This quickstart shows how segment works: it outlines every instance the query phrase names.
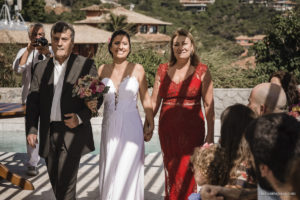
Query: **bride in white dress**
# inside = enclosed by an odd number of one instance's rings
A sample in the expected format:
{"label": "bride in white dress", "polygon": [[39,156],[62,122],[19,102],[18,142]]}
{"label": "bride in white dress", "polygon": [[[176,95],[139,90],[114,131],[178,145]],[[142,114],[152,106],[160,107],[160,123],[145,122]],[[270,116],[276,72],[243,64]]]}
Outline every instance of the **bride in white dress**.
{"label": "bride in white dress", "polygon": [[[121,30],[113,33],[111,40],[108,46],[109,52],[113,58],[113,63],[100,66],[98,73],[104,84],[110,87],[109,91],[104,97],[104,110],[101,135],[99,173],[100,200],[144,200],[144,141],[150,141],[154,127],[154,123],[150,97],[148,93],[145,72],[141,64],[128,63],[127,59],[131,48],[129,34]],[[150,125],[144,128],[137,108],[137,100],[138,92],[146,115],[146,119],[150,122]],[[96,101],[87,103],[91,110],[96,107]]]}

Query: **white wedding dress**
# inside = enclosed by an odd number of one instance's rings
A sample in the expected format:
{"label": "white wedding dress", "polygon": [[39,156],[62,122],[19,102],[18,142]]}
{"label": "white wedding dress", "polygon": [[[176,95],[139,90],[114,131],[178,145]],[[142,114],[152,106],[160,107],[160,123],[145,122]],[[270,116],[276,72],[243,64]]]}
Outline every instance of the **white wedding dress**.
{"label": "white wedding dress", "polygon": [[137,107],[137,96],[139,89],[139,83],[135,76],[130,77],[128,75],[120,84],[118,92],[111,79],[105,77],[102,81],[105,85],[110,86],[109,92],[104,95],[104,109],[101,138],[100,151],[100,175],[99,183],[100,189],[100,200],[144,200],[144,151],[143,128],[141,119]]}

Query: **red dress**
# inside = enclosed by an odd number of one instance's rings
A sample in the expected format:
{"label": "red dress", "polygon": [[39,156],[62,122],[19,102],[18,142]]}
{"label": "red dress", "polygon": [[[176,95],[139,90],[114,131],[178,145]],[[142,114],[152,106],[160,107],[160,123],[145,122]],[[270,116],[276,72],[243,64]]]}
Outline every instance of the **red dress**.
{"label": "red dress", "polygon": [[205,135],[205,128],[203,115],[201,109],[201,83],[200,76],[207,70],[207,66],[203,64],[200,64],[196,67],[195,72],[183,81],[177,84],[173,82],[167,73],[168,69],[168,64],[161,64],[159,67],[157,72],[160,78],[160,83],[159,94],[163,100],[159,120],[159,134],[160,142],[163,154],[163,158],[165,170],[165,186],[166,200],[186,200],[191,193],[196,192],[196,184],[189,164],[190,156],[193,154],[194,148],[203,144]]}

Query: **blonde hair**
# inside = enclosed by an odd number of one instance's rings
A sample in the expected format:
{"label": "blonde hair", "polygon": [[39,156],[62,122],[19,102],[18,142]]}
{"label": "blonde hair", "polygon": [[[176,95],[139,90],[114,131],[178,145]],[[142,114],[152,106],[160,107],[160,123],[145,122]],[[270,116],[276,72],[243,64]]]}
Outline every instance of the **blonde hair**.
{"label": "blonde hair", "polygon": [[176,64],[177,60],[174,54],[173,47],[174,42],[174,38],[178,36],[183,36],[188,37],[191,41],[192,44],[194,48],[194,50],[191,55],[191,64],[192,66],[196,66],[200,63],[199,58],[196,53],[196,51],[195,53],[196,47],[194,39],[191,33],[184,29],[180,29],[176,30],[171,38],[170,43],[170,51],[171,53],[169,62],[171,67],[172,66]]}
{"label": "blonde hair", "polygon": [[229,171],[227,164],[227,160],[225,152],[223,148],[216,144],[213,144],[209,145],[205,145],[202,147],[196,147],[193,154],[190,159],[191,164],[192,164],[194,169],[196,170],[200,170],[200,173],[206,177],[208,182],[208,184],[217,185],[222,185],[220,186],[226,185],[229,179],[229,175],[228,171]]}

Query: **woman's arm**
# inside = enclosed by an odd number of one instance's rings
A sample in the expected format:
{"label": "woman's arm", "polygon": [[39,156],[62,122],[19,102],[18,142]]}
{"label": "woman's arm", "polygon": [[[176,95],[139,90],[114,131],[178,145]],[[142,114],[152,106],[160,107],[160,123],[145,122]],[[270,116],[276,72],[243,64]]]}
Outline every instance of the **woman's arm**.
{"label": "woman's arm", "polygon": [[151,98],[153,109],[153,115],[155,116],[157,113],[161,103],[162,99],[160,95],[159,96],[160,80],[159,72],[157,72],[155,77],[155,81],[154,84]]}
{"label": "woman's arm", "polygon": [[98,77],[99,75],[100,79],[103,79],[104,70],[103,70],[105,66],[105,64],[102,64],[98,69]]}
{"label": "woman's arm", "polygon": [[146,116],[144,130],[144,139],[145,141],[149,141],[151,138],[153,133],[154,127],[154,118],[153,113],[152,104],[150,96],[148,92],[147,82],[144,69],[142,65],[137,64],[136,67],[137,68],[139,84],[140,84],[139,91],[141,102],[143,106]]}
{"label": "woman's arm", "polygon": [[214,122],[215,118],[214,109],[213,88],[213,84],[209,70],[207,68],[207,70],[201,77],[202,83],[202,87],[201,89],[203,102],[204,104],[205,114],[207,122],[207,134],[205,140],[205,142],[209,143],[213,143],[214,141]]}

